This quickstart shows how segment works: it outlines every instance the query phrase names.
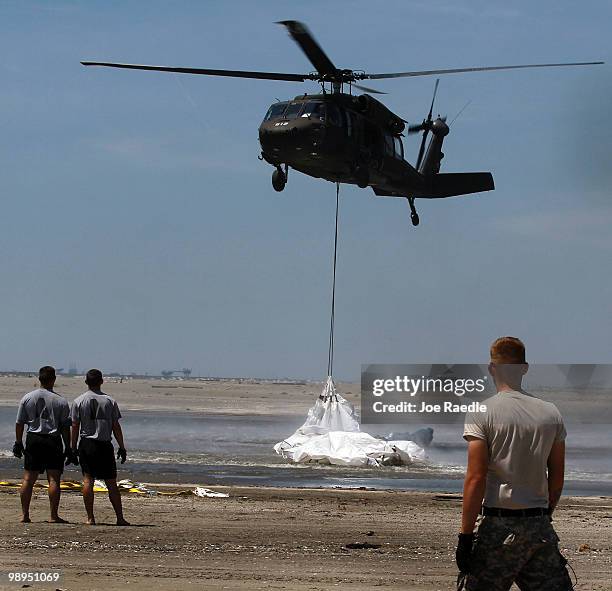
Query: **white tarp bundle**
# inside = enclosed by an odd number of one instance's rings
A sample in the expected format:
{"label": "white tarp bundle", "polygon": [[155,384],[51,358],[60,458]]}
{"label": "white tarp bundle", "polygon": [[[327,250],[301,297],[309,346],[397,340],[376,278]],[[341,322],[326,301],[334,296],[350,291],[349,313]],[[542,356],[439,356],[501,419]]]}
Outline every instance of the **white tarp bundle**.
{"label": "white tarp bundle", "polygon": [[274,446],[275,451],[284,458],[296,463],[316,463],[349,466],[371,466],[408,464],[424,457],[424,450],[413,441],[386,441],[361,432],[358,418],[353,405],[338,393],[331,377],[328,378],[322,393],[308,412],[306,421],[293,435]]}
{"label": "white tarp bundle", "polygon": [[200,497],[223,498],[229,497],[229,494],[216,491],[203,487],[197,486],[193,491],[193,495]]}

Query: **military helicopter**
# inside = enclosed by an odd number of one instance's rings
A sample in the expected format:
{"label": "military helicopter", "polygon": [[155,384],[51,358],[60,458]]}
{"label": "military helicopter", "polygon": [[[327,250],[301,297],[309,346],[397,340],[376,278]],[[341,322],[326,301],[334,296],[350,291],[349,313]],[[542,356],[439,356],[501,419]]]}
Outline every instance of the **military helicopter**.
{"label": "military helicopter", "polygon": [[[421,123],[407,127],[408,134],[423,132],[415,166],[405,160],[402,139],[407,122],[370,95],[384,93],[358,84],[363,80],[376,80],[467,72],[602,64],[604,62],[581,62],[513,65],[370,74],[356,70],[336,68],[305,25],[296,20],[280,21],[314,66],[315,71],[303,74],[173,67],[118,63],[83,61],[82,65],[168,72],[297,82],[314,81],[321,85],[321,94],[295,96],[292,100],[276,102],[269,107],[259,128],[261,158],[273,166],[272,184],[275,191],[283,191],[291,168],[310,176],[334,182],[355,184],[362,188],[371,187],[377,196],[406,197],[410,206],[412,225],[417,226],[420,220],[415,207],[415,198],[435,199],[494,190],[494,182],[490,172],[440,173],[443,141],[450,131],[445,117],[432,118],[438,84],[436,80],[431,106],[425,119]],[[357,96],[353,94],[353,87],[366,92]],[[427,138],[430,133],[432,137],[427,146]]]}

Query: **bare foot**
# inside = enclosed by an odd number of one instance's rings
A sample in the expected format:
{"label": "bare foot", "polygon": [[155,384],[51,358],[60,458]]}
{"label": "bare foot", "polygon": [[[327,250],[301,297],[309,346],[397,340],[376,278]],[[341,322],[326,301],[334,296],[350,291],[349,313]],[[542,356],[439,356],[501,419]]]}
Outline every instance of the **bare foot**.
{"label": "bare foot", "polygon": [[131,524],[123,518],[118,518],[117,521],[116,525],[119,526],[128,526]]}
{"label": "bare foot", "polygon": [[23,515],[21,519],[20,520],[21,523],[31,523],[31,519],[30,518],[28,515]]}
{"label": "bare foot", "polygon": [[96,522],[94,518],[90,518],[92,519],[87,519],[85,523],[87,525],[96,525]]}
{"label": "bare foot", "polygon": [[70,522],[58,516],[54,518],[53,517],[48,520],[47,523],[64,524],[66,524]]}

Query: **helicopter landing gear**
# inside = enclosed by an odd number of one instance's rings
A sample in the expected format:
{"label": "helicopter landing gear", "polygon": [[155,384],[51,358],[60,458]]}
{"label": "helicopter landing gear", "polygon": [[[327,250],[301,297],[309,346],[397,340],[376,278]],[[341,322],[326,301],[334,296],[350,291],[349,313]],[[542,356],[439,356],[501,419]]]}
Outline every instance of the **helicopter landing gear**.
{"label": "helicopter landing gear", "polygon": [[274,189],[278,192],[283,191],[286,185],[287,181],[287,175],[286,171],[283,171],[279,165],[274,171],[272,175],[272,185]]}
{"label": "helicopter landing gear", "polygon": [[420,219],[415,207],[414,202],[414,197],[409,197],[408,199],[410,208],[411,210],[411,217],[412,225],[416,227],[420,224]]}

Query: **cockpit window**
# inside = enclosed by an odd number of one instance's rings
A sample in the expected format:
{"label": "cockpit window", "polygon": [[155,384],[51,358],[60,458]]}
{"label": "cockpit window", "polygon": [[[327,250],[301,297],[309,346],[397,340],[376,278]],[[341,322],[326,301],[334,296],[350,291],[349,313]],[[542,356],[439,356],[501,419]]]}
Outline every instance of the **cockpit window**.
{"label": "cockpit window", "polygon": [[273,119],[280,118],[287,107],[287,103],[280,102],[272,105],[268,110],[265,117],[264,116],[264,121],[269,121],[267,120]]}
{"label": "cockpit window", "polygon": [[292,119],[297,117],[302,108],[303,103],[291,103],[288,107],[284,114],[283,119]]}
{"label": "cockpit window", "polygon": [[314,101],[312,102],[307,102],[302,113],[301,117],[315,117],[321,120],[325,120],[325,104],[322,102]]}

